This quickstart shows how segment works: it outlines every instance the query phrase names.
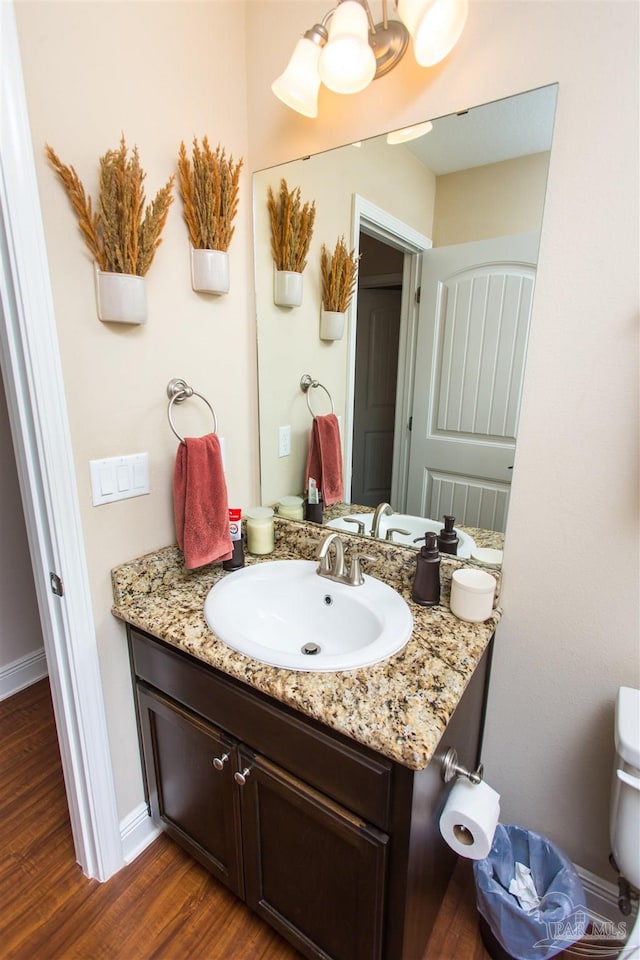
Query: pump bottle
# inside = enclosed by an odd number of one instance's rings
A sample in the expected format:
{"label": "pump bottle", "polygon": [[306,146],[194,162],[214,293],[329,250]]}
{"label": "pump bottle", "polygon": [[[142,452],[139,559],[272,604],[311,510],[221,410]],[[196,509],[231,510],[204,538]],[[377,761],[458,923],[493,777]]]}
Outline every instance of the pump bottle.
{"label": "pump bottle", "polygon": [[412,591],[412,599],[420,605],[429,607],[437,605],[440,600],[440,556],[437,546],[437,536],[435,532],[427,532],[424,537],[415,538],[414,542],[425,541],[425,545],[419,551],[416,563],[416,571]]}
{"label": "pump bottle", "polygon": [[456,555],[458,547],[458,538],[454,529],[455,517],[450,515],[443,516],[444,526],[438,535],[438,547],[441,553]]}

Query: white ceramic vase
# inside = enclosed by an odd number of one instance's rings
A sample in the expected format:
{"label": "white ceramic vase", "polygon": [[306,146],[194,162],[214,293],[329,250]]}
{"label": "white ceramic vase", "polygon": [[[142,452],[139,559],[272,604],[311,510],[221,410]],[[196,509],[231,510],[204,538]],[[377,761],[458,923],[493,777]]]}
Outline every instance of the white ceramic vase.
{"label": "white ceramic vase", "polygon": [[95,280],[97,311],[100,321],[134,324],[142,324],[146,322],[147,312],[145,278],[141,276],[100,271],[96,264],[95,269]]}
{"label": "white ceramic vase", "polygon": [[193,291],[218,295],[229,293],[230,283],[229,256],[228,251],[205,249],[195,249],[190,246],[191,262],[191,281]]}
{"label": "white ceramic vase", "polygon": [[332,341],[342,339],[344,332],[346,314],[344,312],[332,311],[328,311],[322,308],[320,315],[320,339]]}
{"label": "white ceramic vase", "polygon": [[289,307],[300,306],[302,302],[303,286],[303,274],[291,271],[283,271],[275,270],[274,277],[274,303],[279,306]]}

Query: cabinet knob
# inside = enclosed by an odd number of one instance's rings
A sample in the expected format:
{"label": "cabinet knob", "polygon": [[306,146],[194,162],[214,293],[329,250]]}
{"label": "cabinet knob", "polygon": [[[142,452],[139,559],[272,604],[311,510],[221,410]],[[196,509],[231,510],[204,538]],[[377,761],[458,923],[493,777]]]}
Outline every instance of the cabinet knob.
{"label": "cabinet knob", "polygon": [[215,769],[219,771],[223,769],[225,763],[229,758],[229,754],[225,753],[218,757],[214,758],[212,762]]}
{"label": "cabinet knob", "polygon": [[250,774],[251,770],[248,767],[241,771],[243,772],[237,771],[234,774],[234,779],[240,786],[244,786],[246,784],[246,780]]}

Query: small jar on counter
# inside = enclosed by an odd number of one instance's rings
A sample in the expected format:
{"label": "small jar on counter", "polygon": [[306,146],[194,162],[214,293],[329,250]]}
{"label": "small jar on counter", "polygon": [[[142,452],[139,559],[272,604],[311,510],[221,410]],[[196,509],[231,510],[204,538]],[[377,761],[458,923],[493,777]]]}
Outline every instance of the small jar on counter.
{"label": "small jar on counter", "polygon": [[303,499],[298,496],[284,496],[280,498],[277,508],[278,512],[278,516],[285,518],[296,520],[303,520]]}
{"label": "small jar on counter", "polygon": [[250,507],[246,512],[247,549],[251,553],[257,555],[263,555],[271,553],[274,548],[274,511],[269,507]]}
{"label": "small jar on counter", "polygon": [[467,622],[476,623],[485,621],[492,615],[494,599],[497,583],[495,577],[486,572],[474,569],[464,568],[455,571],[452,576],[451,586],[450,605],[451,612],[459,619]]}

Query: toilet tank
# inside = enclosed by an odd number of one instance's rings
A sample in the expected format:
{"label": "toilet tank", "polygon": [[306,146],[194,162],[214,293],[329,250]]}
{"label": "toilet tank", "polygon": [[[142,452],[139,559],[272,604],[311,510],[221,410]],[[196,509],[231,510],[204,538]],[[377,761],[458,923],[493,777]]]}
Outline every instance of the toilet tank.
{"label": "toilet tank", "polygon": [[614,764],[611,798],[610,827],[612,852],[619,870],[634,887],[640,887],[640,690],[628,687],[621,687],[618,692],[615,716],[615,740],[616,756]]}

